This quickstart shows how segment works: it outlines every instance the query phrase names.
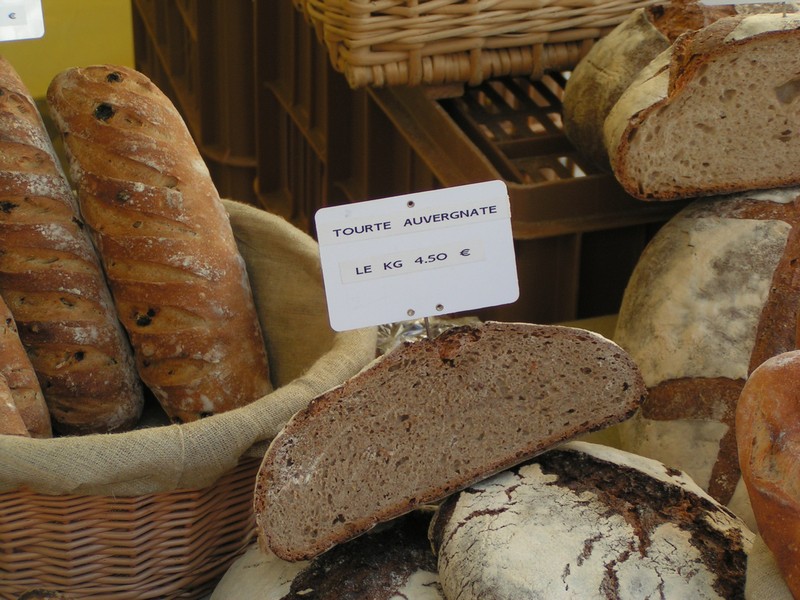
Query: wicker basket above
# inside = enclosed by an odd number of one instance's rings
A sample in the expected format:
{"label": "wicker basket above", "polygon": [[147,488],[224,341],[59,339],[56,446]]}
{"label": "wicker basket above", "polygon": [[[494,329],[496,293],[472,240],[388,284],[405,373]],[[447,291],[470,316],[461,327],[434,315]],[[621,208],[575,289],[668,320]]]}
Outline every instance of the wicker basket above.
{"label": "wicker basket above", "polygon": [[652,4],[657,0],[293,0],[296,7],[304,12],[328,50],[333,67],[345,75],[351,87],[462,83],[476,85],[486,79],[506,75],[523,75],[539,78],[545,71],[568,70],[574,67],[596,40],[615,27],[634,9]]}

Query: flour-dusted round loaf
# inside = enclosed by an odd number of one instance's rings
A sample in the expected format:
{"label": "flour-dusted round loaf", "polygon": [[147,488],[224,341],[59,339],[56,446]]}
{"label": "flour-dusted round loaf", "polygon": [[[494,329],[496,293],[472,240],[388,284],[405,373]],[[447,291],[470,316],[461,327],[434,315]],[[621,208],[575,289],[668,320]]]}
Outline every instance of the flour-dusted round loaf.
{"label": "flour-dusted round loaf", "polygon": [[430,536],[437,554],[441,584],[448,599],[483,600],[487,598],[635,600],[646,598],[693,600],[744,598],[747,557],[754,537],[742,521],[707,495],[685,475],[658,462],[608,447],[584,442],[571,442],[455,494],[442,503],[432,525]]}
{"label": "flour-dusted round loaf", "polygon": [[215,589],[210,600],[301,600],[309,598],[320,600],[445,600],[439,584],[436,560],[427,538],[427,532],[432,510],[420,510],[399,518],[356,539],[339,545],[309,561],[288,562],[277,557],[267,549],[262,549],[255,545],[232,565]]}
{"label": "flour-dusted round loaf", "polygon": [[702,28],[719,17],[736,14],[732,6],[706,6],[695,0],[668,0],[637,9],[613,30],[596,42],[571,73],[562,100],[562,110],[565,135],[581,154],[597,166],[606,170],[611,170],[603,136],[604,121],[612,107],[641,70],[658,55],[669,47],[679,35],[687,31]]}
{"label": "flour-dusted round loaf", "polygon": [[125,67],[98,65],[59,72],[48,87],[48,105],[63,137],[82,213],[101,256],[119,316],[133,344],[138,372],[174,422],[186,422],[245,405],[271,391],[266,352],[245,265],[239,253],[226,211],[198,150],[180,114],[163,93],[145,75]]}
{"label": "flour-dusted round loaf", "polygon": [[743,478],[747,488],[760,534],[773,556],[788,586],[795,598],[800,598],[800,349],[780,354],[765,361],[754,370],[745,384],[737,406],[736,417],[736,430],[740,462]]}
{"label": "flour-dusted round loaf", "polygon": [[490,322],[453,328],[432,339],[403,344],[339,387],[314,399],[307,408],[296,414],[272,442],[266,454],[256,481],[255,510],[259,534],[267,547],[286,561],[313,557],[384,522],[424,505],[521,461],[560,441],[622,421],[639,407],[645,388],[635,364],[619,346],[599,335],[576,328],[515,323]]}
{"label": "flour-dusted round loaf", "polygon": [[7,383],[4,376],[0,375],[0,435],[14,435],[26,437],[31,437],[31,434],[15,401],[10,388]]}
{"label": "flour-dusted round loaf", "polygon": [[143,407],[143,394],[128,340],[118,320],[96,252],[84,227],[72,190],[63,172],[36,105],[18,75],[8,61],[0,59],[0,262],[0,293],[13,314],[19,334],[34,367],[56,429],[66,434],[99,433],[129,429],[137,423]]}
{"label": "flour-dusted round loaf", "polygon": [[33,366],[19,335],[16,323],[10,310],[0,296],[0,405],[0,414],[5,414],[6,418],[0,418],[0,432],[8,433],[7,429],[18,430],[16,420],[21,419],[27,435],[40,438],[52,437],[52,429],[50,415]]}
{"label": "flour-dusted round loaf", "polygon": [[619,427],[622,448],[655,459],[687,472],[699,485],[754,526],[747,495],[740,481],[734,422],[736,405],[744,383],[754,368],[772,356],[797,348],[797,326],[800,302],[800,188],[775,190],[696,200],[662,227],[642,254],[623,295],[614,338],[637,362],[648,388],[648,396],[637,415]]}
{"label": "flour-dusted round loaf", "polygon": [[795,168],[800,156],[800,14],[755,14],[722,18],[699,30],[687,32],[639,73],[611,109],[604,123],[604,140],[614,173],[627,193],[642,199],[677,199],[800,184],[800,172]]}

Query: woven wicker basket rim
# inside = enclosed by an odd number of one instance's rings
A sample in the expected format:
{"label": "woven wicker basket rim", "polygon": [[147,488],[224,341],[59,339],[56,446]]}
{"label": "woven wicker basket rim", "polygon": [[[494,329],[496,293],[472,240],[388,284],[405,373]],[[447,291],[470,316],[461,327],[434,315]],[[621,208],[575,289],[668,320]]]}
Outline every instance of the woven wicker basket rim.
{"label": "woven wicker basket rim", "polygon": [[[652,4],[658,0],[294,0],[295,6],[304,13],[328,51],[332,65],[344,74],[352,87],[463,82],[475,85],[488,78],[505,75],[529,75],[539,78],[545,71],[571,69],[581,59],[593,42],[612,29],[636,10]],[[517,58],[513,50],[527,47],[529,60]]]}

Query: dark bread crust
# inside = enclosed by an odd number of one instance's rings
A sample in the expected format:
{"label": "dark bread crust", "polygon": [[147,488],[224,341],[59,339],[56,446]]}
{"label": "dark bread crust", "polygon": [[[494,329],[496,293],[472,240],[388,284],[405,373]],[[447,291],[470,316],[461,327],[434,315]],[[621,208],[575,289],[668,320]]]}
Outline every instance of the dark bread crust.
{"label": "dark bread crust", "polygon": [[63,173],[37,108],[19,77],[7,61],[0,60],[0,230],[0,291],[16,322],[19,335],[29,354],[57,430],[76,434],[127,430],[137,423],[142,409],[143,397],[128,341],[118,321],[97,255],[83,227],[72,191]]}
{"label": "dark bread crust", "polygon": [[625,420],[638,408],[644,395],[644,384],[634,363],[618,346],[596,334],[573,328],[524,324],[488,323],[451,329],[434,339],[405,344],[341,386],[315,399],[292,419],[270,445],[256,481],[255,507],[261,540],[279,557],[292,561],[312,557],[385,521],[429,503],[527,458],[560,441]]}
{"label": "dark bread crust", "polygon": [[[336,547],[312,560],[293,580],[288,593],[280,600],[302,600],[308,597],[308,590],[313,590],[315,600],[388,600],[401,598],[403,593],[410,594],[411,590],[405,588],[412,576],[420,571],[431,574],[437,574],[436,560],[428,541],[427,534],[431,513],[423,511],[415,511],[394,521],[381,531],[368,534]],[[426,583],[428,596],[439,590],[435,580]]]}
{"label": "dark bread crust", "polygon": [[245,267],[237,248],[226,212],[192,137],[174,106],[149,79],[134,70],[115,66],[101,65],[64,71],[55,77],[48,90],[48,103],[63,136],[84,217],[100,254],[119,315],[134,348],[138,373],[173,421],[186,422],[245,405],[271,392],[266,352]]}

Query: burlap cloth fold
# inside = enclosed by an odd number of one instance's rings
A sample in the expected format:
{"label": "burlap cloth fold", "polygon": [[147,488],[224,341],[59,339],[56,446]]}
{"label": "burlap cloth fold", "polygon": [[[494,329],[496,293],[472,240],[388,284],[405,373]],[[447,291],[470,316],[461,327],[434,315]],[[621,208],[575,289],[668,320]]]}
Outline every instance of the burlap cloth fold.
{"label": "burlap cloth fold", "polygon": [[141,428],[127,433],[38,439],[0,436],[0,493],[27,487],[38,493],[128,496],[207,487],[246,455],[259,456],[286,421],[313,398],[357,373],[375,354],[377,332],[373,328],[337,333],[330,329],[316,241],[282,219],[252,206],[225,200],[242,256],[246,261],[261,324],[267,341],[271,374],[276,391],[245,407],[188,424]]}

